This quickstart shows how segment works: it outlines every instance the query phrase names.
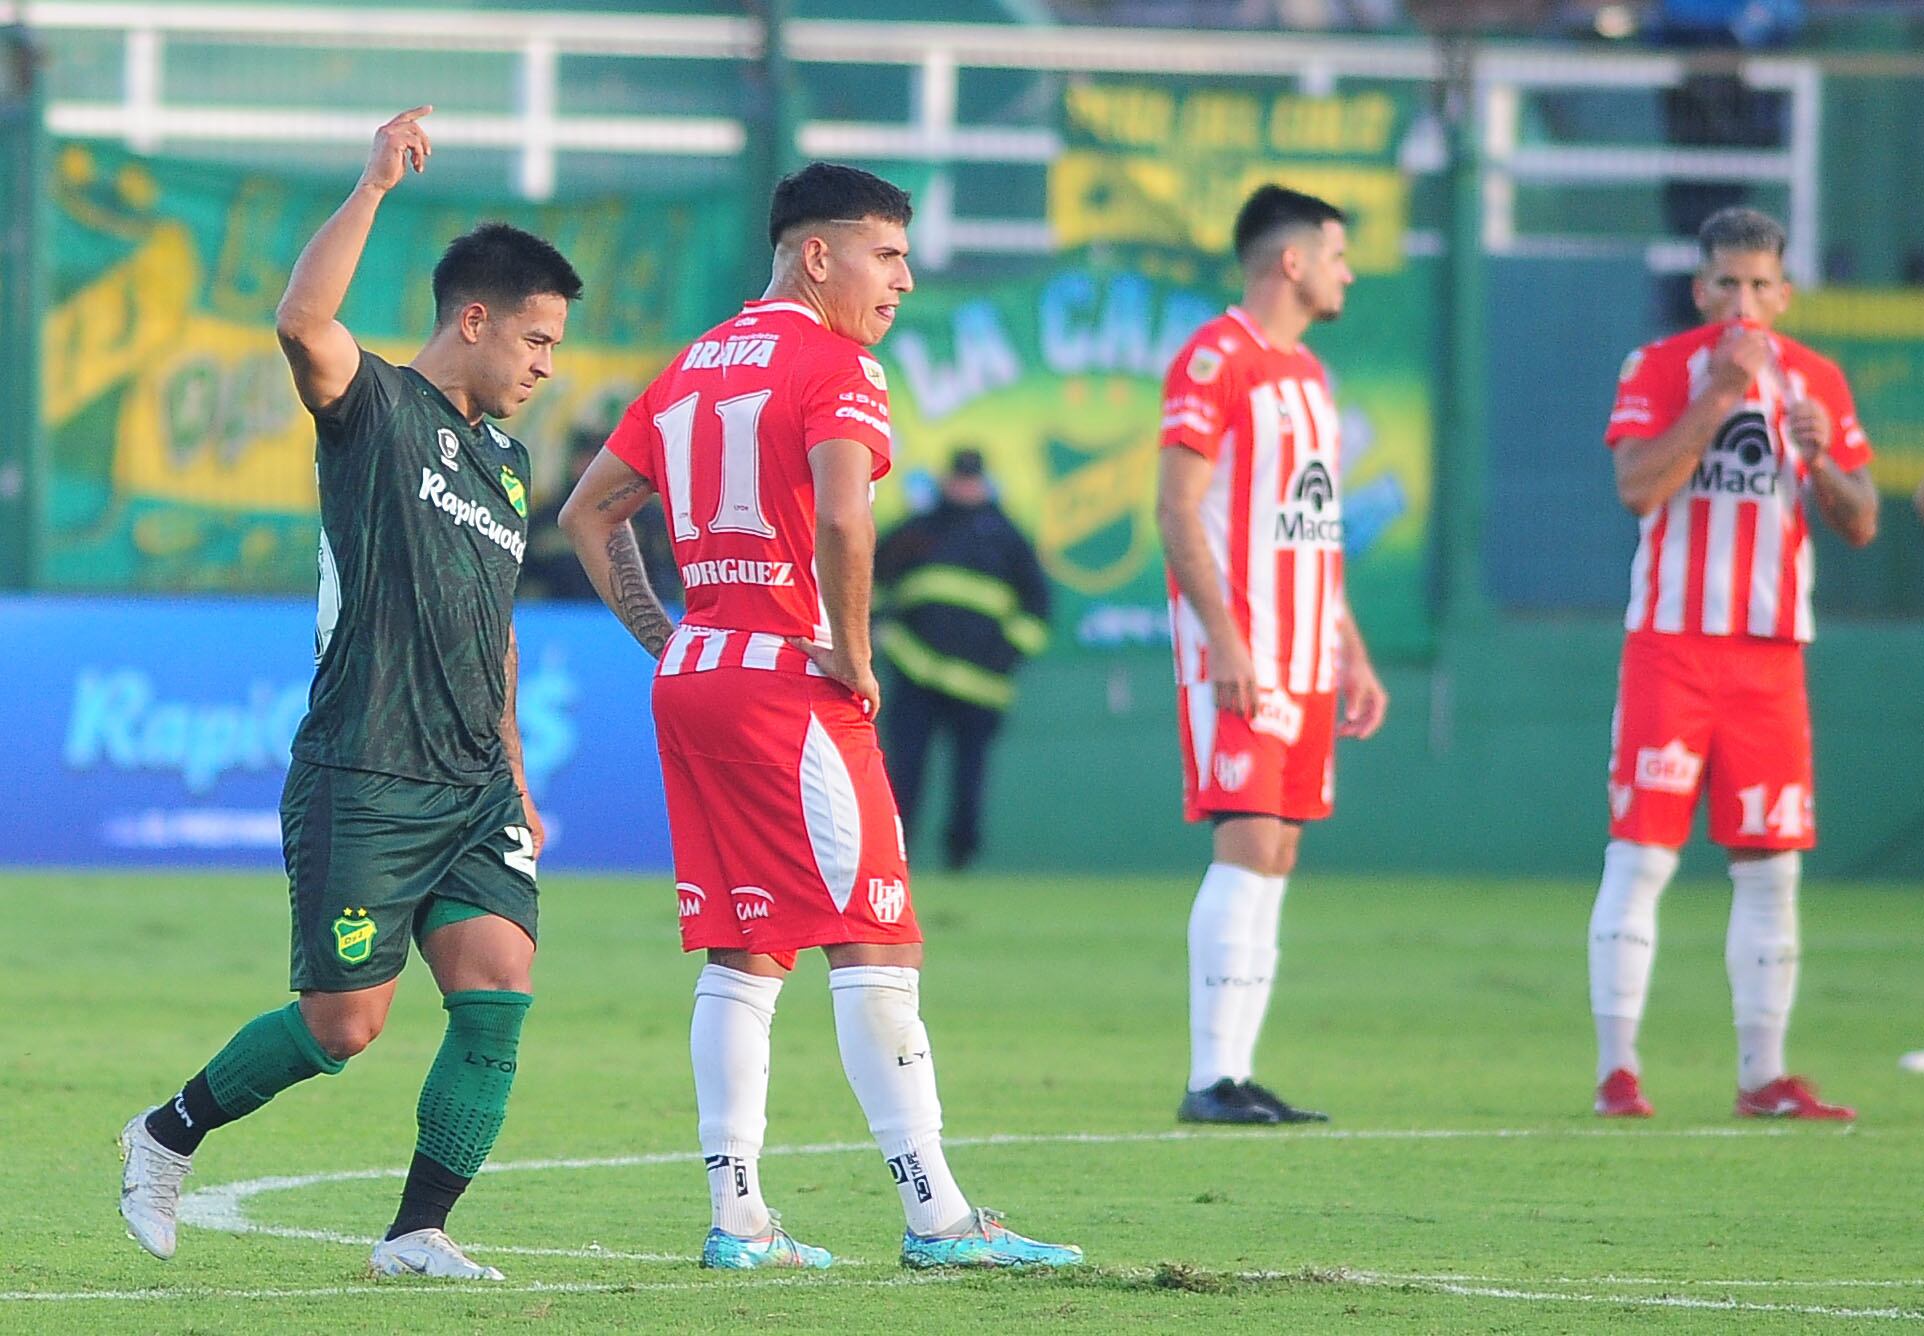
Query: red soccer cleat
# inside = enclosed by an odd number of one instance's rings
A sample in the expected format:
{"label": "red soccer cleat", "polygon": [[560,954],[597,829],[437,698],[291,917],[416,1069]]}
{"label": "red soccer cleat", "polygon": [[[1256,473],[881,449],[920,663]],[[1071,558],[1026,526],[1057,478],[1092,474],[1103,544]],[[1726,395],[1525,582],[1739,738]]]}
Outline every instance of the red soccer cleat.
{"label": "red soccer cleat", "polygon": [[1739,1091],[1734,1110],[1736,1116],[1812,1120],[1853,1121],[1857,1115],[1854,1108],[1821,1102],[1813,1084],[1806,1077],[1785,1075],[1753,1091]]}
{"label": "red soccer cleat", "polygon": [[1642,1095],[1637,1074],[1625,1068],[1620,1068],[1611,1072],[1598,1087],[1594,1108],[1597,1115],[1603,1117],[1634,1118],[1648,1118],[1654,1115],[1654,1108]]}

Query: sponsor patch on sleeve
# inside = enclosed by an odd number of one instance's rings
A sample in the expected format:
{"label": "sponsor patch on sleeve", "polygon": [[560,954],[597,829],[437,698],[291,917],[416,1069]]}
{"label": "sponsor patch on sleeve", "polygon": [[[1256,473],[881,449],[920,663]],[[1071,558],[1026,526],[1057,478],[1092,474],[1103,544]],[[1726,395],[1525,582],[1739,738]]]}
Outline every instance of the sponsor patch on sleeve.
{"label": "sponsor patch on sleeve", "polygon": [[866,377],[877,389],[886,391],[887,385],[884,369],[879,362],[866,356],[859,356],[858,360]]}

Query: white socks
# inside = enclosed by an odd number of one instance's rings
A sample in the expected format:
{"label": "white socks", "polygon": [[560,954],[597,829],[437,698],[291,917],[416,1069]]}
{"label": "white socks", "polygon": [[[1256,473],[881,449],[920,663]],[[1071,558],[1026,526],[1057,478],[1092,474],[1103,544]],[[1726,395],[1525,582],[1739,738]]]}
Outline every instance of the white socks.
{"label": "white socks", "polygon": [[761,1193],[757,1163],[765,1138],[771,1025],[783,980],[753,975],[711,964],[697,978],[690,1042],[697,1096],[699,1137],[708,1172],[714,1227],[746,1239],[767,1233],[771,1216]]}
{"label": "white socks", "polygon": [[1726,959],[1739,1047],[1739,1089],[1751,1092],[1786,1074],[1785,1039],[1796,990],[1800,955],[1797,900],[1801,856],[1793,850],[1757,860],[1733,861],[1730,866],[1733,896],[1726,946]]}
{"label": "white socks", "polygon": [[923,1235],[942,1234],[962,1224],[972,1209],[949,1170],[940,1144],[941,1112],[928,1036],[919,1015],[919,973],[912,968],[888,966],[863,966],[831,969],[829,977],[838,1041],[845,1073],[898,1187],[910,1231]]}
{"label": "white socks", "polygon": [[1597,1026],[1599,1083],[1617,1068],[1639,1071],[1635,1040],[1647,997],[1655,951],[1657,901],[1676,870],[1680,858],[1674,849],[1614,840],[1606,847],[1603,873],[1589,927],[1589,969],[1592,1012]]}
{"label": "white socks", "polygon": [[1188,925],[1191,1051],[1190,1090],[1203,1090],[1225,1078],[1240,1083],[1251,1078],[1256,1046],[1270,998],[1279,955],[1278,942],[1281,907],[1287,883],[1285,878],[1269,878],[1233,864],[1212,863],[1205,872],[1192,909]]}

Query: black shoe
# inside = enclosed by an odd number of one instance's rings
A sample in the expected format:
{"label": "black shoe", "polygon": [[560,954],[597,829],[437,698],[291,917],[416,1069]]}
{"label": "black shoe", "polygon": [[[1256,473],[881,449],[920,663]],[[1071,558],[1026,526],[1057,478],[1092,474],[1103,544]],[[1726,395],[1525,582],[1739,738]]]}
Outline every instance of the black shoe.
{"label": "black shoe", "polygon": [[1273,1124],[1280,1121],[1275,1111],[1253,1100],[1244,1088],[1226,1077],[1204,1090],[1187,1092],[1177,1112],[1178,1122],[1222,1124]]}
{"label": "black shoe", "polygon": [[1251,1081],[1246,1081],[1236,1089],[1254,1105],[1269,1110],[1279,1123],[1325,1123],[1330,1121],[1329,1115],[1322,1112],[1294,1107],[1266,1088]]}

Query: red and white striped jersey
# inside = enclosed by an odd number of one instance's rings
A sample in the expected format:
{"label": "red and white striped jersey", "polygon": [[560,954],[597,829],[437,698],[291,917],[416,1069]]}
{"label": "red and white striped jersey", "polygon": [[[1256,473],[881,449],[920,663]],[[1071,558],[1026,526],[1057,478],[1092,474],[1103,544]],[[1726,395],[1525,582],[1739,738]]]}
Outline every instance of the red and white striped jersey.
{"label": "red and white striped jersey", "polygon": [[[685,632],[671,641],[661,673],[722,666],[804,671],[809,659],[781,644],[784,636],[830,641],[815,570],[815,496],[808,452],[824,440],[849,438],[873,453],[872,479],[889,471],[891,446],[886,382],[882,366],[859,344],[832,331],[804,304],[753,300],[736,316],[704,334],[674,359],[631,404],[605,447],[637,471],[659,494],[686,594]],[[702,636],[696,653],[687,654],[695,630],[736,631],[734,636]]]}
{"label": "red and white striped jersey", "polygon": [[[1812,638],[1813,560],[1804,498],[1808,471],[1790,438],[1785,416],[1791,404],[1808,397],[1823,404],[1834,426],[1828,452],[1842,471],[1863,467],[1873,455],[1843,374],[1833,362],[1785,336],[1770,335],[1776,362],[1752,386],[1721,427],[1686,486],[1641,521],[1640,541],[1632,567],[1627,630],[1809,642]],[[1730,326],[1718,322],[1647,345],[1625,360],[1605,444],[1655,438],[1671,427],[1708,381],[1711,352]]]}
{"label": "red and white striped jersey", "polygon": [[[1201,521],[1230,615],[1251,651],[1259,688],[1304,695],[1336,690],[1338,621],[1342,613],[1343,543],[1338,416],[1325,372],[1317,358],[1301,345],[1285,351],[1272,345],[1245,311],[1234,307],[1199,330],[1173,361],[1166,378],[1161,445],[1194,451],[1215,464],[1202,504]],[[1207,639],[1203,625],[1171,576],[1169,586],[1178,681],[1187,686],[1210,680]]]}

